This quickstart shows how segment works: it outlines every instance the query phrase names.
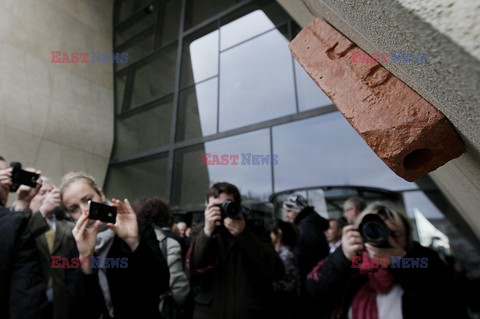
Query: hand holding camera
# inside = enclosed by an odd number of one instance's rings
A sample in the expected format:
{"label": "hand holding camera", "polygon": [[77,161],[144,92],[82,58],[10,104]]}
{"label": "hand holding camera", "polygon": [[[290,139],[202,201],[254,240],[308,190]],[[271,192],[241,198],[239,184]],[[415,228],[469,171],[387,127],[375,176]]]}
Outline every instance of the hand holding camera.
{"label": "hand holding camera", "polygon": [[205,211],[205,224],[204,231],[207,236],[211,236],[217,226],[219,226],[223,223],[227,229],[232,235],[236,237],[242,233],[245,227],[245,221],[243,217],[242,211],[242,207],[237,203],[231,200],[226,200],[221,203],[215,201],[208,206]]}
{"label": "hand holding camera", "polygon": [[139,244],[139,238],[137,217],[127,198],[122,202],[117,199],[112,199],[113,207],[117,207],[117,212],[115,224],[111,223],[107,223],[107,227],[114,231],[120,238],[126,242],[132,251],[136,250]]}
{"label": "hand holding camera", "polygon": [[342,250],[346,258],[350,260],[352,259],[352,256],[358,256],[361,251],[365,249],[364,242],[360,233],[354,225],[348,225],[343,228],[342,243]]}
{"label": "hand holding camera", "polygon": [[[72,233],[76,242],[79,253],[79,258],[86,258],[90,261],[93,255],[94,254],[97,237],[98,232],[100,227],[100,221],[98,220],[92,223],[88,221],[89,212],[85,209],[81,214],[74,227]],[[88,274],[92,272],[91,264],[89,261],[86,268],[82,267],[82,271]]]}
{"label": "hand holding camera", "polygon": [[45,197],[39,209],[40,212],[44,218],[49,218],[53,213],[55,209],[61,206],[61,199],[59,190],[55,188],[48,192]]}

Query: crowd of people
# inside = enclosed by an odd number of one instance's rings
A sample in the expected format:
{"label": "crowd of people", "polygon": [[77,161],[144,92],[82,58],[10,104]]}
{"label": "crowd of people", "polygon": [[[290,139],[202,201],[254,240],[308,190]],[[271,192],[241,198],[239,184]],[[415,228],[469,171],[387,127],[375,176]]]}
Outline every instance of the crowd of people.
{"label": "crowd of people", "polygon": [[[127,199],[107,198],[93,177],[81,172],[71,172],[65,175],[59,187],[38,171],[31,170],[40,175],[35,186],[22,185],[15,191],[12,205],[7,205],[12,183],[12,168],[0,155],[0,318],[86,319],[111,318],[221,319],[274,318],[284,319],[323,318],[462,318],[468,316],[455,293],[452,272],[434,250],[421,246],[413,240],[413,231],[408,219],[388,204],[372,203],[368,207],[361,197],[348,198],[343,204],[343,218],[324,219],[301,195],[290,195],[283,203],[283,216],[265,224],[254,222],[248,209],[242,205],[242,197],[237,187],[229,182],[217,182],[207,190],[203,227],[192,236],[191,228],[183,221],[174,224],[172,212],[167,202],[158,197],[143,197],[132,203]],[[89,202],[103,203],[116,209],[116,219],[109,222],[98,220],[89,209]],[[428,258],[427,268],[399,267],[401,260]]]}

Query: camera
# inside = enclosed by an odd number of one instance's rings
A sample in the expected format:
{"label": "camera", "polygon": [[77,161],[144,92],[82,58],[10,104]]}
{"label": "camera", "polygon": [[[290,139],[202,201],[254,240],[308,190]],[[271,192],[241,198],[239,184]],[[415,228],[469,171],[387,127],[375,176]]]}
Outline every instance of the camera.
{"label": "camera", "polygon": [[115,207],[100,203],[89,200],[88,203],[89,214],[88,218],[94,220],[99,220],[106,223],[110,223],[115,224],[116,220],[117,210],[117,208]]}
{"label": "camera", "polygon": [[37,181],[40,175],[35,173],[23,170],[21,163],[17,162],[13,162],[9,165],[12,167],[12,181],[10,189],[10,192],[16,192],[21,185],[24,185],[32,187],[36,187]]}
{"label": "camera", "polygon": [[228,217],[232,219],[239,219],[241,218],[242,210],[242,206],[237,203],[233,201],[227,200],[223,202],[223,203],[215,205],[216,206],[220,208],[221,214],[221,218],[224,219]]}
{"label": "camera", "polygon": [[382,248],[386,248],[390,247],[388,240],[388,236],[392,235],[392,231],[388,227],[380,216],[376,214],[369,214],[364,216],[359,226],[359,231],[364,241],[369,243],[377,247]]}

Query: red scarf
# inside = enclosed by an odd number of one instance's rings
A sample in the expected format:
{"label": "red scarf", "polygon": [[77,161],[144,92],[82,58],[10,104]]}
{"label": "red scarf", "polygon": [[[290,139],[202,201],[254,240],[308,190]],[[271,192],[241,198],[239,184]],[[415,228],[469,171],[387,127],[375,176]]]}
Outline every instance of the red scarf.
{"label": "red scarf", "polygon": [[[368,276],[368,280],[359,290],[354,297],[352,303],[352,319],[378,319],[378,313],[376,299],[376,295],[379,293],[386,293],[393,287],[393,277],[387,268],[375,268],[371,269],[359,268],[360,274],[365,274]],[[370,265],[370,258],[365,250],[362,254],[362,261],[368,259]]]}

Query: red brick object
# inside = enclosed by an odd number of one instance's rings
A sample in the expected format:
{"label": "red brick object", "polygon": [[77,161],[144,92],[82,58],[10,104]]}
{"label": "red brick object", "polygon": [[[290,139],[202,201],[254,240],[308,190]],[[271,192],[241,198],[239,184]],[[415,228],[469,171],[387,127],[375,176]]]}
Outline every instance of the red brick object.
{"label": "red brick object", "polygon": [[353,127],[362,137],[377,155],[398,175],[408,181],[414,181],[459,156],[465,151],[463,143],[446,117],[417,93],[375,61],[368,63],[352,63],[352,52],[362,50],[322,19],[317,18],[303,29],[291,43],[290,48],[294,56],[312,78],[323,90]]}

